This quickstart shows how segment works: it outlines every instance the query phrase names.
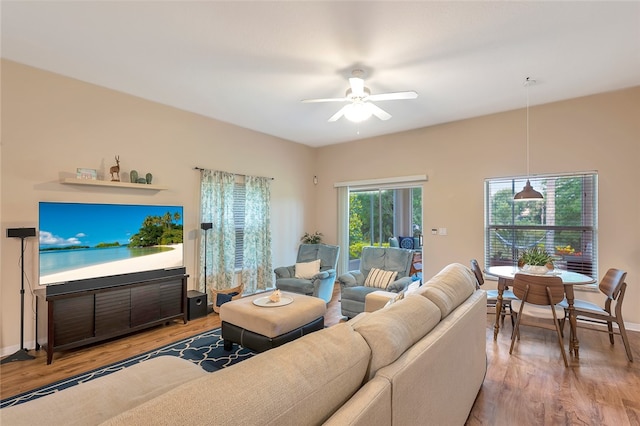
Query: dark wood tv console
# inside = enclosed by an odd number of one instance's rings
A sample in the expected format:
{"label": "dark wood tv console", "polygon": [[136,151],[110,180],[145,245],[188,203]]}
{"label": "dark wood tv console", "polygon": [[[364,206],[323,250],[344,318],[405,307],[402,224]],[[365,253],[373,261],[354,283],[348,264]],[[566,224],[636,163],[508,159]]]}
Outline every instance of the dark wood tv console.
{"label": "dark wood tv console", "polygon": [[[47,352],[47,364],[51,364],[54,351],[65,350],[106,340],[168,322],[175,319],[181,319],[187,324],[187,276],[182,267],[172,271],[166,271],[159,273],[130,274],[98,280],[95,285],[90,281],[84,283],[84,287],[73,282],[68,291],[58,285],[35,292],[38,296],[36,318],[37,325],[36,334],[37,348],[45,345]],[[38,333],[44,341],[39,342]],[[46,305],[46,311],[41,308]]]}

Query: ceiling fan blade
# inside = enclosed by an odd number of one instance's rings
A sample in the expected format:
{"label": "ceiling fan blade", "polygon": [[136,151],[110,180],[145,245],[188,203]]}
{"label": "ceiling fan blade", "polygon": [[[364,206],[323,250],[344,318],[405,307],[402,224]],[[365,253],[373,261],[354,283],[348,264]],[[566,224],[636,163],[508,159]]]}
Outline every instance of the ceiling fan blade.
{"label": "ceiling fan blade", "polygon": [[351,95],[355,97],[362,97],[365,95],[364,86],[364,80],[360,78],[354,77],[348,79],[351,87]]}
{"label": "ceiling fan blade", "polygon": [[418,97],[417,92],[413,91],[407,91],[403,92],[396,92],[380,94],[370,95],[368,96],[367,100],[374,101],[395,100],[414,99]]}
{"label": "ceiling fan blade", "polygon": [[331,102],[343,102],[349,100],[346,98],[321,98],[319,99],[305,99],[300,102],[305,103],[312,103]]}
{"label": "ceiling fan blade", "polygon": [[385,121],[391,118],[391,115],[374,104],[369,102],[367,102],[363,105],[366,105],[367,109],[374,115],[381,120]]}
{"label": "ceiling fan blade", "polygon": [[336,113],[331,117],[329,118],[328,122],[334,122],[341,118],[344,114],[346,110],[351,104],[347,105],[346,105],[343,107]]}

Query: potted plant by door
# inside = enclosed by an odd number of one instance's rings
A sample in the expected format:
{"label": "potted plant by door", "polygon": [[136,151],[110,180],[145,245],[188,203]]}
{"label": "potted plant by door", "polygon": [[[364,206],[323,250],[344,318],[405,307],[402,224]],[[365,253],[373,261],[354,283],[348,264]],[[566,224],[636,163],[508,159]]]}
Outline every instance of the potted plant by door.
{"label": "potted plant by door", "polygon": [[305,244],[317,244],[321,243],[323,235],[323,234],[317,231],[314,234],[306,233],[301,237],[300,241]]}
{"label": "potted plant by door", "polygon": [[544,274],[554,269],[553,261],[553,257],[541,247],[536,246],[525,250],[521,254],[518,260],[518,267],[524,272],[535,274]]}

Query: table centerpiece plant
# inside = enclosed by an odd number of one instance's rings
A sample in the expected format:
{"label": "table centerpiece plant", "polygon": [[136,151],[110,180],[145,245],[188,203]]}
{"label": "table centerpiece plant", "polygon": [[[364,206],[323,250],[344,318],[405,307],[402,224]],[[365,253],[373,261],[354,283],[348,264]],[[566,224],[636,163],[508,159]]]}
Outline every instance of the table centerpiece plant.
{"label": "table centerpiece plant", "polygon": [[554,269],[553,258],[543,247],[536,246],[524,250],[520,255],[518,262],[518,266],[522,271],[537,274],[543,274]]}

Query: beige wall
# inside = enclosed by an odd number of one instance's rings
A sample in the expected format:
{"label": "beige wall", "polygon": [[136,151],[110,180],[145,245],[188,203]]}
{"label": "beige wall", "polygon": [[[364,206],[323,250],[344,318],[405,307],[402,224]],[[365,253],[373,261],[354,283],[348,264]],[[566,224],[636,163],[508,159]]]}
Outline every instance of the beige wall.
{"label": "beige wall", "polygon": [[[195,288],[197,235],[199,226],[199,177],[193,166],[272,177],[272,219],[274,267],[294,262],[299,237],[306,231],[322,231],[328,243],[336,242],[336,191],[334,182],[423,174],[430,176],[424,187],[424,228],[447,227],[449,236],[425,236],[425,276],[429,277],[449,262],[467,263],[471,257],[483,259],[483,179],[490,177],[525,174],[525,112],[519,110],[381,137],[315,149],[11,62],[2,61],[0,207],[0,299],[1,307],[0,348],[3,354],[11,353],[19,345],[19,240],[6,238],[6,227],[37,227],[38,201],[66,201],[120,203],[182,204],[185,208],[185,258],[190,288]],[[640,289],[636,284],[640,275],[640,197],[635,170],[640,156],[640,87],[627,90],[531,108],[531,170],[533,174],[593,170],[599,171],[600,210],[600,270],[615,266],[629,271],[625,316],[629,322],[640,325]],[[97,168],[106,174],[116,154],[120,155],[122,170],[152,171],[156,184],[170,187],[168,191],[153,192],[59,184],[59,178],[73,175],[77,167]],[[37,283],[37,248],[34,239],[29,239],[24,264],[32,287]],[[25,342],[33,342],[33,302],[27,290]],[[311,180],[315,174],[320,180],[316,187]]]}
{"label": "beige wall", "polygon": [[[337,191],[331,186],[336,182],[425,174],[430,178],[423,186],[424,256],[425,277],[430,277],[451,261],[467,264],[471,258],[483,259],[484,247],[484,178],[526,174],[526,116],[523,109],[401,133],[319,148],[317,170],[322,185],[318,197],[318,204],[326,214],[319,215],[317,227],[332,239],[336,238]],[[626,320],[640,327],[640,209],[640,192],[637,173],[640,160],[640,86],[630,89],[530,108],[530,169],[532,174],[556,173],[582,171],[597,171],[599,176],[599,254],[600,276],[611,266],[628,271],[624,315]],[[448,236],[430,235],[429,229],[442,227],[448,228]],[[577,296],[601,302],[602,298],[595,294],[582,292]]]}
{"label": "beige wall", "polygon": [[[1,325],[0,346],[3,354],[11,353],[19,346],[20,278],[19,256],[20,239],[6,238],[6,227],[38,227],[38,201],[121,203],[178,204],[184,206],[185,256],[190,288],[194,288],[198,272],[196,264],[196,245],[199,232],[199,175],[194,166],[245,174],[272,177],[273,266],[288,265],[295,261],[299,239],[305,230],[313,230],[315,189],[313,182],[316,152],[311,148],[127,95],[11,62],[2,61],[2,107],[0,244],[1,262],[0,281]],[[120,157],[123,173],[135,168],[142,173],[153,172],[155,185],[167,186],[170,190],[157,192],[116,188],[86,187],[59,184],[60,178],[74,176],[77,167],[94,168],[107,175],[117,153]],[[29,238],[25,257],[25,267],[27,278],[25,343],[33,341],[33,304],[29,289],[37,285],[37,246],[35,238]]]}

